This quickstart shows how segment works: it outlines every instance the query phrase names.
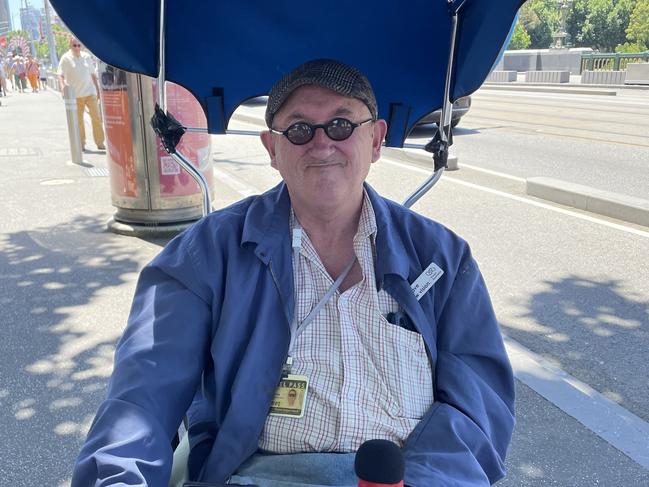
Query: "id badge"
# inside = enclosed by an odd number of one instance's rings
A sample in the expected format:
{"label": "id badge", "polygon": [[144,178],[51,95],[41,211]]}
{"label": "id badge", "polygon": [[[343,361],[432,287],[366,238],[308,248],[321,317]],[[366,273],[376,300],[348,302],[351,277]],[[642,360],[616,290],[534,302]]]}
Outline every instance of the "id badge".
{"label": "id badge", "polygon": [[269,415],[276,416],[298,418],[303,418],[306,402],[306,397],[308,389],[308,379],[306,376],[289,374],[281,380],[276,390],[275,395],[270,410]]}

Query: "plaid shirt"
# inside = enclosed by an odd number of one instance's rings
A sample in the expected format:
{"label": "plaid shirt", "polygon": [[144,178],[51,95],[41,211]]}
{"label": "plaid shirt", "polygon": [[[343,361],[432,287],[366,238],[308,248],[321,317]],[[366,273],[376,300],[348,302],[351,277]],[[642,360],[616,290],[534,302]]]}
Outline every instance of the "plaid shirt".
{"label": "plaid shirt", "polygon": [[[377,230],[374,211],[366,193],[353,249],[363,272],[363,280],[342,293],[337,291],[316,317],[299,336],[294,345],[292,374],[308,376],[309,382],[304,418],[268,416],[259,443],[262,450],[278,453],[315,452],[354,452],[367,439],[387,439],[402,444],[433,403],[433,381],[431,368],[421,335],[387,322],[384,316],[399,309],[398,303],[383,290],[376,291],[374,268],[374,244]],[[307,235],[303,232],[299,262],[293,262],[295,289],[299,290],[296,300],[296,312],[300,324],[325,294],[333,282]],[[295,216],[291,211],[290,231],[297,227]]]}

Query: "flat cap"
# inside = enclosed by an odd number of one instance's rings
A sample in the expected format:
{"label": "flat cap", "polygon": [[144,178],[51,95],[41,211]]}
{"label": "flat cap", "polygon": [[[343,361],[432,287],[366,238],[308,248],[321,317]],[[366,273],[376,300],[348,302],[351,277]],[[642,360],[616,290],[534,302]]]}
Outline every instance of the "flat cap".
{"label": "flat cap", "polygon": [[338,61],[329,59],[317,59],[302,64],[288,73],[273,86],[269,94],[265,117],[266,124],[270,129],[274,117],[288,98],[297,88],[307,85],[313,85],[327,88],[341,95],[358,99],[368,107],[372,118],[376,119],[378,114],[376,98],[368,79],[356,68]]}

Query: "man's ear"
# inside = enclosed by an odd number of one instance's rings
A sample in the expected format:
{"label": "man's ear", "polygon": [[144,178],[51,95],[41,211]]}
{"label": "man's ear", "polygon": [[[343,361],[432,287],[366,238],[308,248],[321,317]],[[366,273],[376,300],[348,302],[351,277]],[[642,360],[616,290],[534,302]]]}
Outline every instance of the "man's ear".
{"label": "man's ear", "polygon": [[383,119],[378,119],[374,124],[373,138],[372,147],[372,163],[376,162],[381,156],[381,150],[384,139],[387,132],[387,122]]}
{"label": "man's ear", "polygon": [[261,141],[268,153],[270,157],[271,166],[277,170],[276,156],[275,151],[275,139],[272,133],[268,130],[264,130],[260,134]]}

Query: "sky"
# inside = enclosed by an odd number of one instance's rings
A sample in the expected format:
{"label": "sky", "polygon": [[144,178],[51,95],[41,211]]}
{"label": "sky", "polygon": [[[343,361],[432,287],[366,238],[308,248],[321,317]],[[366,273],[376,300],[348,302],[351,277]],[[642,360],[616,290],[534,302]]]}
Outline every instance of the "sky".
{"label": "sky", "polygon": [[[20,20],[20,10],[21,4],[24,0],[9,0],[9,9],[12,15],[12,19],[13,29],[16,30],[20,29],[21,25]],[[38,9],[43,8],[44,0],[28,0],[29,5]]]}

